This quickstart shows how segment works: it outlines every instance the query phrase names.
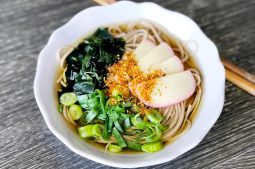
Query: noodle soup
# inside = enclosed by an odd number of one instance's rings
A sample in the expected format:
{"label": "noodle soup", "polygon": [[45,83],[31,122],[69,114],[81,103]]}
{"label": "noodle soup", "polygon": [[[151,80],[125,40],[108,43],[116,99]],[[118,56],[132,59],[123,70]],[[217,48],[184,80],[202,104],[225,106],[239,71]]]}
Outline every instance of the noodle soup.
{"label": "noodle soup", "polygon": [[61,73],[56,82],[61,86],[58,91],[59,99],[59,110],[63,115],[66,121],[74,126],[82,139],[101,145],[108,151],[118,153],[123,151],[152,152],[160,151],[165,143],[171,142],[188,131],[191,126],[200,102],[202,91],[202,80],[199,72],[191,58],[190,54],[184,46],[175,38],[169,35],[159,26],[143,20],[129,23],[99,28],[93,34],[78,41],[62,50],[59,56],[59,61],[61,69]]}

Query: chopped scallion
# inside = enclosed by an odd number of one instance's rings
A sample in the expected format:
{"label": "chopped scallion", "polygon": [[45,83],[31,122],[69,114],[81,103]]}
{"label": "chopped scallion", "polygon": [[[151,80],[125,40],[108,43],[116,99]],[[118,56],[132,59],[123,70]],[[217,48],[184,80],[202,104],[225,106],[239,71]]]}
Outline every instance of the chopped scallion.
{"label": "chopped scallion", "polygon": [[79,120],[81,117],[83,113],[83,112],[80,106],[79,106],[75,104],[74,104],[70,106],[69,111],[73,120]]}
{"label": "chopped scallion", "polygon": [[97,116],[97,112],[91,111],[89,111],[86,117],[86,121],[89,123],[90,122]]}
{"label": "chopped scallion", "polygon": [[152,143],[147,143],[142,145],[141,147],[142,151],[147,152],[155,152],[160,150],[164,147],[163,146],[161,142],[154,142]]}
{"label": "chopped scallion", "polygon": [[110,135],[108,131],[108,122],[109,120],[107,116],[106,117],[106,118],[104,122],[104,127],[105,125],[103,132],[102,138],[105,140],[109,140]]}
{"label": "chopped scallion", "polygon": [[112,152],[117,153],[122,151],[122,148],[120,146],[112,144],[110,144],[108,148],[108,151]]}
{"label": "chopped scallion", "polygon": [[99,95],[100,99],[101,110],[102,108],[103,113],[105,113],[105,112],[106,98],[104,92],[100,90],[97,89],[96,91]]}
{"label": "chopped scallion", "polygon": [[101,124],[95,124],[92,129],[92,133],[94,137],[101,137],[104,129],[104,126]]}
{"label": "chopped scallion", "polygon": [[141,119],[139,114],[136,114],[135,116],[131,118],[131,121],[133,125],[139,129],[144,129],[145,128],[145,124],[142,119]]}
{"label": "chopped scallion", "polygon": [[98,114],[97,118],[101,120],[105,120],[107,115],[102,113],[101,113],[99,114]]}
{"label": "chopped scallion", "polygon": [[59,104],[58,108],[58,112],[62,113],[63,111],[63,105],[61,104]]}
{"label": "chopped scallion", "polygon": [[87,103],[88,99],[89,99],[89,95],[87,94],[83,94],[85,95],[81,95],[77,96],[77,99],[80,105]]}
{"label": "chopped scallion", "polygon": [[115,127],[112,129],[112,133],[113,135],[120,147],[124,148],[128,146],[127,145],[124,139],[117,129]]}
{"label": "chopped scallion", "polygon": [[114,125],[118,130],[119,132],[123,133],[123,130],[119,122],[120,121],[114,121]]}
{"label": "chopped scallion", "polygon": [[130,118],[128,116],[124,121],[124,128],[127,129],[131,127],[131,125]]}
{"label": "chopped scallion", "polygon": [[141,144],[136,143],[132,141],[126,141],[127,145],[128,148],[133,150],[140,151],[141,151]]}
{"label": "chopped scallion", "polygon": [[66,106],[70,106],[76,102],[77,101],[77,97],[75,93],[69,92],[67,93],[65,93],[60,96],[60,103]]}
{"label": "chopped scallion", "polygon": [[108,124],[108,132],[111,132],[112,130],[113,124],[113,120],[110,118],[109,117]]}
{"label": "chopped scallion", "polygon": [[157,124],[158,124],[162,121],[163,117],[160,113],[161,112],[156,111],[158,110],[152,109],[146,116],[152,123]]}
{"label": "chopped scallion", "polygon": [[88,101],[88,105],[91,109],[92,108],[96,107],[99,103],[99,102],[98,98],[94,97],[95,98],[90,98]]}
{"label": "chopped scallion", "polygon": [[79,127],[78,130],[80,137],[84,139],[84,138],[88,138],[93,137],[93,135],[92,130],[94,125],[85,125],[87,126]]}

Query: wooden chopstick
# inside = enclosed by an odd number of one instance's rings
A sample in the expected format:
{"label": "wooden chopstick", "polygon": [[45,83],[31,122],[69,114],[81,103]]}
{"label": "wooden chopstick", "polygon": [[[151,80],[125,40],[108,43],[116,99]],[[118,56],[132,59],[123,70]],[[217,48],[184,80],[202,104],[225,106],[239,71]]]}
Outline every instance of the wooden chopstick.
{"label": "wooden chopstick", "polygon": [[255,96],[255,84],[243,78],[234,72],[227,68],[225,69],[226,75],[227,80],[231,82],[240,88],[254,96]]}
{"label": "wooden chopstick", "polygon": [[116,2],[116,0],[93,0],[100,5],[104,6],[107,5],[112,4]]}
{"label": "wooden chopstick", "polygon": [[[255,76],[249,73],[235,65],[228,61],[222,58],[221,59],[222,63],[224,64],[226,76],[227,80],[231,82],[240,88],[254,96],[255,96]],[[116,0],[93,0],[97,3],[101,5],[108,5],[112,4],[116,2]]]}
{"label": "wooden chopstick", "polygon": [[246,71],[230,62],[225,59],[221,58],[222,63],[224,64],[226,76],[227,80],[231,82],[240,88],[254,96],[255,96],[255,76]]}
{"label": "wooden chopstick", "polygon": [[225,59],[221,58],[221,60],[224,65],[226,69],[228,69],[233,72],[237,74],[243,78],[253,83],[255,83],[255,76],[251,74],[248,72],[247,72],[239,67],[230,62]]}

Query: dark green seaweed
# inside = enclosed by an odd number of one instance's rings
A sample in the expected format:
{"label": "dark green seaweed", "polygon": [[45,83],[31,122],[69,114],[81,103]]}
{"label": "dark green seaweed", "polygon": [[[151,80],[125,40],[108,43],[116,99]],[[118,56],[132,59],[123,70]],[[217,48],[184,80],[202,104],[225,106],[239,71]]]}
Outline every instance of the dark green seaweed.
{"label": "dark green seaweed", "polygon": [[93,93],[95,89],[105,89],[105,86],[103,78],[107,75],[107,67],[110,66],[119,60],[122,56],[124,52],[125,41],[121,38],[115,38],[109,33],[107,28],[99,28],[93,35],[86,39],[81,43],[70,53],[66,60],[67,68],[66,74],[67,80],[67,87],[62,89],[62,91],[60,94],[67,92],[73,92],[79,95]]}

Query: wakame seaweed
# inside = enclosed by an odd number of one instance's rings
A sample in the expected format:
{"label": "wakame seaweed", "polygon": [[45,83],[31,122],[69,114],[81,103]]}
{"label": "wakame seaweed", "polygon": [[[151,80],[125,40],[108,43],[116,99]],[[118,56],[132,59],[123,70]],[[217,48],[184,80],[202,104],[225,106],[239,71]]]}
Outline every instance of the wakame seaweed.
{"label": "wakame seaweed", "polygon": [[79,95],[93,93],[95,89],[104,89],[105,87],[103,77],[105,77],[107,73],[107,67],[118,61],[122,56],[124,52],[125,41],[121,38],[115,38],[109,33],[107,28],[99,28],[93,35],[86,39],[77,46],[69,55],[66,59],[67,69],[66,74],[68,87],[64,88],[60,94],[67,92],[73,92]]}

